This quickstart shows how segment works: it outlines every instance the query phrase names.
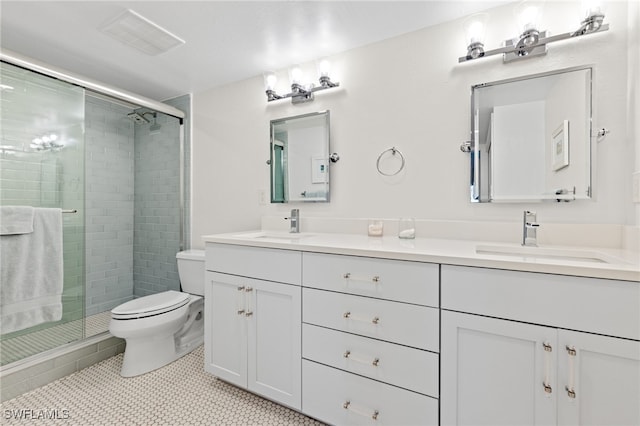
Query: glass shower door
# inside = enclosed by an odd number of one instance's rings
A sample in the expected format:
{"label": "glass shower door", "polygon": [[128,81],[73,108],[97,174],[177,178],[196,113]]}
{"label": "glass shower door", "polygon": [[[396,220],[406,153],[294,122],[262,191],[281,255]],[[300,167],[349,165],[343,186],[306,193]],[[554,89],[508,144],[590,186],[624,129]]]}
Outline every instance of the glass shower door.
{"label": "glass shower door", "polygon": [[[62,319],[54,322],[46,322],[20,329],[15,329],[0,335],[0,350],[1,366],[82,338],[84,333],[85,266],[84,181],[84,118],[85,112],[84,89],[64,82],[5,63],[0,64],[0,206],[25,206],[59,208],[63,210],[63,264],[64,276],[62,298]],[[0,290],[6,291],[10,285],[21,285],[15,282],[0,282]],[[48,259],[34,258],[27,263],[35,265]],[[7,253],[0,252],[0,260],[7,261]],[[3,303],[3,296],[0,300],[0,311]]]}

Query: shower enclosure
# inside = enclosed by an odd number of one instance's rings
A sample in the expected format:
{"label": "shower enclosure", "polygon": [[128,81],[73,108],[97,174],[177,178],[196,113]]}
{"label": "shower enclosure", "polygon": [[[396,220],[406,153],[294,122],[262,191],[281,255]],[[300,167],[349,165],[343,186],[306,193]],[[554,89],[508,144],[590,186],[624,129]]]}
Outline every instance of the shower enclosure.
{"label": "shower enclosure", "polygon": [[[162,104],[132,95],[114,97],[110,91],[97,84],[82,85],[58,72],[5,60],[5,54],[0,65],[0,206],[60,207],[63,213],[63,248],[64,280],[62,297],[63,312],[61,320],[1,333],[0,338],[0,362],[4,366],[43,352],[107,331],[111,308],[135,297],[172,289],[180,290],[174,254],[188,246],[186,228],[186,203],[188,143],[185,139],[184,111],[189,109],[189,97],[184,96]],[[34,264],[47,259],[33,259]]]}

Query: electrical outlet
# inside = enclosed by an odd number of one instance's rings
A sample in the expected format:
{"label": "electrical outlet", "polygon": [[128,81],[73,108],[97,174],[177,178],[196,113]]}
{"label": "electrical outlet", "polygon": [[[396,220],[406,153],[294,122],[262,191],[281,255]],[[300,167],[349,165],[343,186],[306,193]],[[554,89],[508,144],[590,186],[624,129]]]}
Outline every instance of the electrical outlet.
{"label": "electrical outlet", "polygon": [[640,171],[638,171],[632,174],[632,201],[635,203],[640,203]]}
{"label": "electrical outlet", "polygon": [[267,201],[267,199],[266,190],[262,189],[258,191],[258,199],[259,205],[266,205]]}

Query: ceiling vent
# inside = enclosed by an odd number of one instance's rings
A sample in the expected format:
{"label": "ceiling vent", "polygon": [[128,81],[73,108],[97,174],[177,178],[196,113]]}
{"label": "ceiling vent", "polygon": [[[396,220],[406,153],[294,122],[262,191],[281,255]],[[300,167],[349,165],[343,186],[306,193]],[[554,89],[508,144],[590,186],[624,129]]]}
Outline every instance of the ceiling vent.
{"label": "ceiling vent", "polygon": [[186,42],[163,28],[133,11],[129,9],[104,25],[100,30],[121,42],[152,56],[158,55],[185,43]]}

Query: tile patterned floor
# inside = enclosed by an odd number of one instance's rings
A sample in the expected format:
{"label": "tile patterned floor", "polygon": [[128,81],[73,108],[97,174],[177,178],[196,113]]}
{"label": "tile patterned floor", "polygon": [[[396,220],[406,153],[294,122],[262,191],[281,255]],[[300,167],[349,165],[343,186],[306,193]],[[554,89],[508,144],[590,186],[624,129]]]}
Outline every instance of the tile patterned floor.
{"label": "tile patterned floor", "polygon": [[3,340],[0,344],[0,365],[6,365],[10,363],[60,346],[67,343],[78,340],[82,335],[84,326],[85,337],[89,337],[107,331],[110,319],[110,310],[87,317],[88,318],[72,321],[12,338]]}
{"label": "tile patterned floor", "polygon": [[[0,404],[1,425],[100,425],[142,425],[147,426],[166,425],[318,425],[322,424],[299,413],[225,383],[204,372],[203,363],[204,355],[203,345],[196,350],[167,366],[147,374],[131,378],[122,378],[119,374],[122,362],[122,353],[36,390]],[[17,419],[21,415],[29,419]]]}

